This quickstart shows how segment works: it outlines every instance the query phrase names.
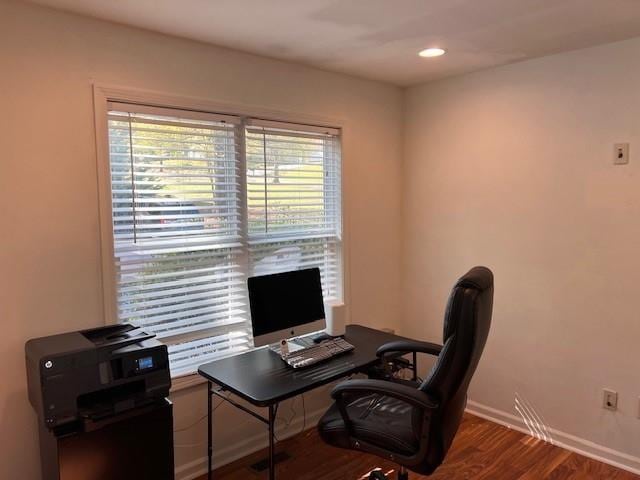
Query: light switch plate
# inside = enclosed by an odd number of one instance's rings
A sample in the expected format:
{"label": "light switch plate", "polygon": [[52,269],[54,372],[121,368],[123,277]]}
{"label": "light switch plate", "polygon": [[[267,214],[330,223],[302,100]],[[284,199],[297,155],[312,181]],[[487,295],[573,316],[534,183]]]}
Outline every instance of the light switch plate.
{"label": "light switch plate", "polygon": [[615,143],[614,146],[614,159],[613,163],[616,165],[629,164],[629,143]]}
{"label": "light switch plate", "polygon": [[618,398],[618,393],[610,389],[603,389],[603,408],[614,411],[617,410]]}

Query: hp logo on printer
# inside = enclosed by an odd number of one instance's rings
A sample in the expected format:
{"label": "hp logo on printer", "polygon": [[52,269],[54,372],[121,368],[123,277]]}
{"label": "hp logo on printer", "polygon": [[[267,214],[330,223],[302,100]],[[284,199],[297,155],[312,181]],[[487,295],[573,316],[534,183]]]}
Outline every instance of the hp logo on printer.
{"label": "hp logo on printer", "polygon": [[46,369],[48,369],[52,368],[53,364],[54,363],[50,360],[49,360],[47,361],[46,361],[44,365]]}

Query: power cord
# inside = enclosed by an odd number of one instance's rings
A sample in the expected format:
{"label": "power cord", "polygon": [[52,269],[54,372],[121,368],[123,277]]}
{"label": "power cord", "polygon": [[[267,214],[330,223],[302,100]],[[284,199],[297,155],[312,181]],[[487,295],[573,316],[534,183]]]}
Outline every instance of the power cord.
{"label": "power cord", "polygon": [[[303,414],[303,425],[301,431],[295,435],[298,435],[306,430],[306,409],[304,393],[299,396],[302,400]],[[285,429],[288,429],[291,423],[297,414],[294,408],[295,400],[299,397],[295,397],[292,403],[290,408],[294,413],[290,419],[285,421]],[[277,442],[282,442],[275,433],[274,430],[274,437]]]}
{"label": "power cord", "polygon": [[304,394],[302,394],[301,397],[302,397],[303,411],[303,425],[302,429],[300,433],[304,432],[306,428],[306,410]]}
{"label": "power cord", "polygon": [[289,417],[284,419],[284,428],[287,429],[290,427],[291,423],[296,416],[297,416],[297,412],[296,408],[295,408],[298,397],[295,397],[292,401],[290,405],[289,410],[290,415]]}
{"label": "power cord", "polygon": [[[207,418],[208,414],[204,414],[204,415],[200,417],[195,421],[187,426],[176,429],[173,430],[173,433],[179,433],[190,429],[194,427]],[[179,448],[190,448],[204,445],[207,442],[197,442],[199,443],[185,444],[174,444],[174,447]],[[223,403],[225,403],[230,394],[227,394],[226,398],[222,398],[217,405],[212,408],[212,413],[216,411]]]}
{"label": "power cord", "polygon": [[[209,416],[205,414],[194,422],[184,427],[178,429],[174,429],[173,432],[176,433],[182,432],[190,429],[194,427]],[[297,412],[294,407],[295,405],[295,400],[299,397],[295,397],[290,407],[290,412],[293,412],[292,416],[287,420],[285,420],[285,429],[288,429],[291,423],[297,414]],[[297,434],[303,433],[306,429],[306,407],[304,394],[300,395],[302,400],[303,414],[303,422],[302,429]],[[174,444],[174,447],[179,448],[191,448],[201,446],[208,442],[202,442],[187,444]],[[230,394],[226,394],[226,398],[222,398],[218,404],[211,411],[215,412],[222,404],[226,402]],[[274,437],[277,442],[281,441],[277,436],[274,430]],[[277,408],[276,413],[277,415]]]}

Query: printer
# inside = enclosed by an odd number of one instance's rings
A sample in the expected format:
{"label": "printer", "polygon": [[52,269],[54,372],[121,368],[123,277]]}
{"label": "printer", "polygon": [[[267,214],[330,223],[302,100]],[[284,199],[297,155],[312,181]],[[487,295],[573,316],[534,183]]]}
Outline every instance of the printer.
{"label": "printer", "polygon": [[76,425],[88,419],[93,421],[162,400],[169,395],[171,384],[167,348],[150,334],[130,324],[122,324],[61,334],[29,340],[25,346],[29,400],[48,430],[74,429]]}

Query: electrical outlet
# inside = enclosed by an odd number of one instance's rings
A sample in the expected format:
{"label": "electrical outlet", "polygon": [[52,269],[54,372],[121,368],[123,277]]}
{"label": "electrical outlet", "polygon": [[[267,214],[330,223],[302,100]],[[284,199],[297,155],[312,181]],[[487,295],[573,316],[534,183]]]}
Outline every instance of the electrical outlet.
{"label": "electrical outlet", "polygon": [[629,164],[629,143],[618,143],[614,145],[614,159],[613,163],[616,165]]}
{"label": "electrical outlet", "polygon": [[618,396],[618,392],[608,389],[603,389],[603,408],[614,411],[617,410]]}

